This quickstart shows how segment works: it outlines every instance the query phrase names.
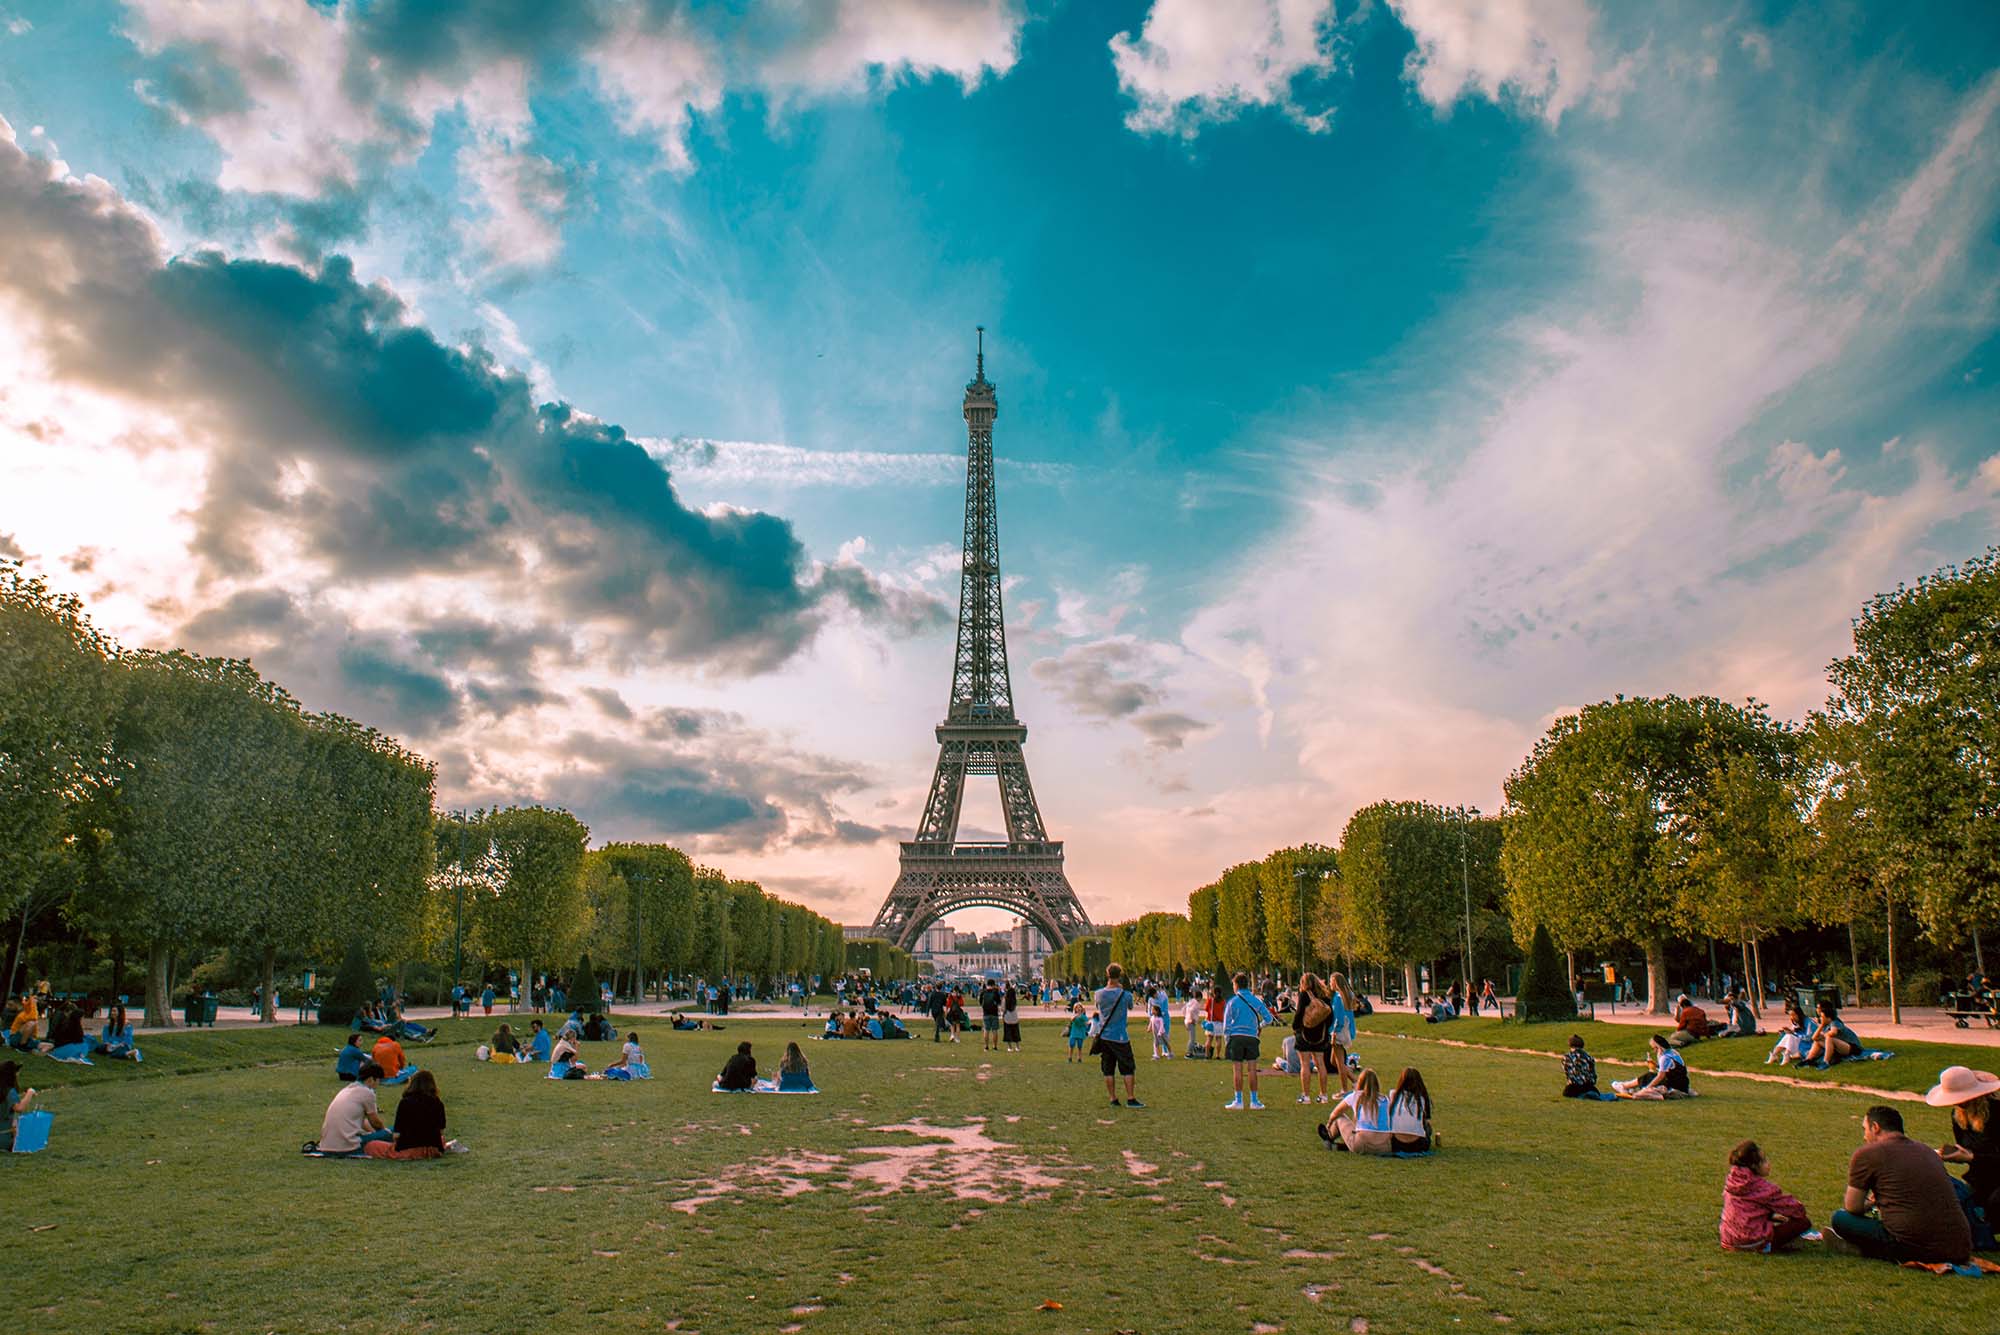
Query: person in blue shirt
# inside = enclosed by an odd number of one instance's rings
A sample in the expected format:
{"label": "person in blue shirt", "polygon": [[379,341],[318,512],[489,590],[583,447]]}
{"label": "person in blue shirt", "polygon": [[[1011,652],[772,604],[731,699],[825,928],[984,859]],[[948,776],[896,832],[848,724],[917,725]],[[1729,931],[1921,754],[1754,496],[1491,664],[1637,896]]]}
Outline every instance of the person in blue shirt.
{"label": "person in blue shirt", "polygon": [[531,1030],[527,1043],[528,1053],[531,1059],[539,1062],[549,1060],[552,1046],[552,1040],[542,1021],[537,1018],[531,1022]]}
{"label": "person in blue shirt", "polygon": [[1122,966],[1113,962],[1106,968],[1107,982],[1095,995],[1095,1010],[1098,1017],[1097,1039],[1101,1073],[1113,1107],[1121,1106],[1116,1087],[1116,1076],[1123,1075],[1125,1096],[1123,1106],[1141,1108],[1146,1106],[1135,1097],[1136,1066],[1131,1048],[1127,1023],[1134,994],[1124,986]]}
{"label": "person in blue shirt", "polygon": [[348,1036],[346,1046],[341,1049],[336,1059],[336,1075],[341,1082],[352,1082],[357,1079],[360,1069],[372,1059],[360,1045],[360,1034],[352,1031]]}
{"label": "person in blue shirt", "polygon": [[[1263,1025],[1275,1024],[1275,1018],[1261,999],[1252,991],[1248,974],[1238,972],[1232,980],[1235,991],[1224,1010],[1225,1055],[1233,1067],[1234,1097],[1224,1110],[1262,1110],[1263,1106],[1258,1095],[1258,1068],[1260,1057],[1259,1031]],[[1248,1089],[1247,1103],[1245,1097],[1246,1078]]]}
{"label": "person in blue shirt", "polygon": [[1688,1069],[1682,1055],[1670,1045],[1663,1034],[1656,1033],[1650,1036],[1653,1070],[1649,1075],[1629,1081],[1613,1082],[1614,1093],[1627,1098],[1652,1099],[1687,1097],[1691,1094]]}
{"label": "person in blue shirt", "polygon": [[1074,1005],[1067,1029],[1068,1054],[1065,1061],[1083,1062],[1085,1043],[1088,1037],[1090,1025],[1080,1002]]}

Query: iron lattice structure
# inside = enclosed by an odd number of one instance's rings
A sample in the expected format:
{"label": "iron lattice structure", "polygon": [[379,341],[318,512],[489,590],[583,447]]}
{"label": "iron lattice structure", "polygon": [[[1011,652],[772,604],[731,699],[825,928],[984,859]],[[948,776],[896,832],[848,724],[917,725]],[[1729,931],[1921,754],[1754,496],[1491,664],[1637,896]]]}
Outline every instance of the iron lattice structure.
{"label": "iron lattice structure", "polygon": [[[900,875],[874,921],[873,934],[910,951],[930,924],[958,908],[994,907],[1020,914],[1058,948],[1093,929],[1064,871],[1063,844],[1048,838],[1023,756],[1027,729],[1015,716],[1005,642],[992,435],[997,409],[995,386],[984,377],[982,326],[974,380],[966,386],[962,410],[969,431],[961,594],[951,691],[945,719],[935,730],[941,752],[915,839],[901,843]],[[1008,836],[1004,842],[960,841],[958,832],[965,781],[970,774],[997,778]]]}

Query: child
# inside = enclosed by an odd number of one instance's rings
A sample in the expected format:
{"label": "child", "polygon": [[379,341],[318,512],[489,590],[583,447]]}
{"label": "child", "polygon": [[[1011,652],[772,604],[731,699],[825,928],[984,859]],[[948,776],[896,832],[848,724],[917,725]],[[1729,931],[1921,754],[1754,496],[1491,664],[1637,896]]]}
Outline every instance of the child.
{"label": "child", "polygon": [[1562,1059],[1566,1083],[1562,1093],[1565,1098],[1608,1101],[1615,1100],[1615,1096],[1598,1090],[1594,1058],[1585,1051],[1585,1041],[1581,1034],[1572,1034],[1568,1041],[1568,1050]]}
{"label": "child", "polygon": [[1078,1002],[1073,1005],[1071,1017],[1067,1029],[1068,1062],[1079,1062],[1084,1061],[1085,1041],[1089,1033],[1090,1023],[1085,1015],[1082,1003]]}
{"label": "child", "polygon": [[1795,1239],[1810,1235],[1812,1225],[1803,1204],[1769,1180],[1769,1161],[1754,1141],[1743,1140],[1730,1153],[1719,1232],[1721,1246],[1729,1250],[1765,1253],[1786,1250]]}
{"label": "child", "polygon": [[[1247,974],[1239,973],[1233,977],[1234,992],[1225,1008],[1223,1025],[1226,1042],[1226,1057],[1232,1064],[1234,1096],[1224,1110],[1264,1110],[1258,1094],[1258,1067],[1260,1056],[1259,1030],[1263,1025],[1275,1024],[1275,1018],[1253,991]],[[1245,1102],[1245,1080],[1248,1084],[1248,1098]]]}
{"label": "child", "polygon": [[1166,1005],[1163,997],[1156,997],[1149,1001],[1149,1012],[1148,1025],[1152,1046],[1152,1060],[1158,1060],[1164,1057],[1171,1058],[1171,1052],[1168,1047]]}
{"label": "child", "polygon": [[1191,987],[1183,1011],[1183,1021],[1188,1037],[1185,1056],[1190,1059],[1206,1057],[1205,1034],[1205,1009],[1198,993]]}

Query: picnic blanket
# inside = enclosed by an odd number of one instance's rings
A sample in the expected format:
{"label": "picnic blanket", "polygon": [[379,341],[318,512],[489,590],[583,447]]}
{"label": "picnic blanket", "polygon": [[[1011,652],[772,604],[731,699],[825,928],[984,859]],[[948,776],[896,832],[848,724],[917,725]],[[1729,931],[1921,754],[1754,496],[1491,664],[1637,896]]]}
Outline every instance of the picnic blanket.
{"label": "picnic blanket", "polygon": [[1938,1262],[1907,1261],[1902,1263],[1902,1268],[1921,1270],[1940,1275],[1950,1274],[1975,1278],[2000,1275],[2000,1264],[1975,1256],[1969,1263],[1962,1265]]}
{"label": "picnic blanket", "polygon": [[52,1060],[69,1064],[91,1066],[95,1065],[83,1052],[81,1045],[70,1045],[63,1048],[53,1049],[43,1054]]}

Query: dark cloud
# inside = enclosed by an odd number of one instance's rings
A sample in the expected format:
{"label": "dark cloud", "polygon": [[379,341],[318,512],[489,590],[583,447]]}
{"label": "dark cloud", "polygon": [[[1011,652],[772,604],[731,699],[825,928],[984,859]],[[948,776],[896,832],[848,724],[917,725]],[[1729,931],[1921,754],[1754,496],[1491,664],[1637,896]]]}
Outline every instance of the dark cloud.
{"label": "dark cloud", "polygon": [[28,555],[11,533],[0,532],[0,557],[17,561],[25,561]]}
{"label": "dark cloud", "polygon": [[608,718],[619,721],[629,721],[634,717],[633,712],[617,691],[609,688],[585,687],[580,693],[591,702]]}
{"label": "dark cloud", "polygon": [[1135,727],[1152,747],[1165,751],[1181,750],[1189,740],[1213,729],[1210,723],[1165,707],[1165,694],[1149,678],[1159,672],[1152,649],[1127,636],[1072,645],[1054,657],[1036,660],[1030,667],[1031,675],[1066,701],[1079,715],[1102,722],[1125,721]]}
{"label": "dark cloud", "polygon": [[815,631],[830,600],[844,601],[892,629],[920,629],[942,619],[935,600],[886,588],[849,562],[814,573],[788,521],[765,513],[693,510],[680,499],[666,470],[620,428],[561,404],[535,405],[526,380],[478,349],[448,347],[415,323],[393,292],[359,282],[346,258],[330,257],[315,269],[201,252],[165,261],[151,227],[102,183],[62,181],[0,131],[0,284],[33,319],[58,373],[172,409],[215,441],[206,493],[195,517],[195,550],[213,572],[248,580],[259,573],[259,532],[280,529],[337,580],[360,581],[429,573],[461,573],[514,582],[547,621],[601,629],[613,653],[739,671],[765,670],[789,658]]}

